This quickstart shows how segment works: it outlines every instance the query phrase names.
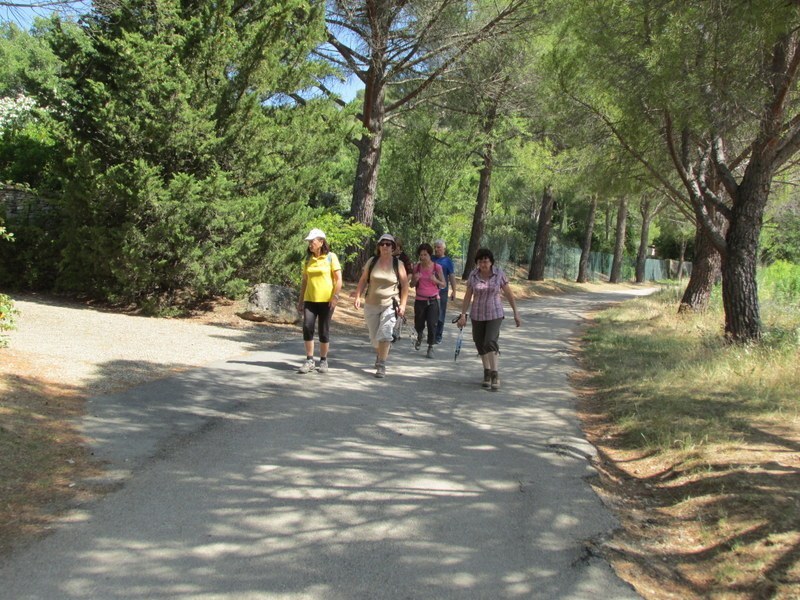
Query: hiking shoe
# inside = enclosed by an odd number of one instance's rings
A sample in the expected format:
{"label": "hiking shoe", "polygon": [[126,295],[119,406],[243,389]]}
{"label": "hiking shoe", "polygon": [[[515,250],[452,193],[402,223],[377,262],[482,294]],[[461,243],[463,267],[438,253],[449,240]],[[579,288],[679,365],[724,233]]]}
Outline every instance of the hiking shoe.
{"label": "hiking shoe", "polygon": [[375,377],[378,378],[385,378],[386,372],[385,367],[385,363],[381,362],[380,362],[376,364],[376,368]]}
{"label": "hiking shoe", "polygon": [[421,345],[422,339],[422,334],[418,334],[417,338],[414,344],[414,351],[418,351]]}
{"label": "hiking shoe", "polygon": [[500,387],[499,375],[497,371],[491,371],[490,376],[490,383],[491,391],[498,391]]}
{"label": "hiking shoe", "polygon": [[490,388],[491,384],[491,373],[490,369],[484,369],[484,372],[482,386],[484,388]]}
{"label": "hiking shoe", "polygon": [[429,345],[427,349],[426,356],[426,358],[433,359],[434,349],[433,345]]}
{"label": "hiking shoe", "polygon": [[320,360],[318,368],[318,372],[324,374],[328,372],[328,361],[326,360]]}
{"label": "hiking shoe", "polygon": [[303,363],[298,370],[298,372],[303,374],[308,373],[313,370],[315,366],[313,359],[306,359]]}

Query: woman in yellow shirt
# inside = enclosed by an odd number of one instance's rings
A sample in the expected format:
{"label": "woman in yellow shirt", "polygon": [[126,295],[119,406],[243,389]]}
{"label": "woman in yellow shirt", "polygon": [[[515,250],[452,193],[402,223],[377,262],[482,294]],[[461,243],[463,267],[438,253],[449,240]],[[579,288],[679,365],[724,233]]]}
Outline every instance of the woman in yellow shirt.
{"label": "woman in yellow shirt", "polygon": [[330,252],[325,233],[321,229],[313,228],[305,238],[308,243],[307,256],[303,268],[301,288],[299,298],[298,309],[303,315],[303,337],[306,354],[306,359],[299,369],[298,373],[307,373],[314,370],[314,341],[315,323],[318,323],[320,352],[319,373],[328,373],[328,363],[330,320],[337,304],[342,283],[341,266],[335,253]]}

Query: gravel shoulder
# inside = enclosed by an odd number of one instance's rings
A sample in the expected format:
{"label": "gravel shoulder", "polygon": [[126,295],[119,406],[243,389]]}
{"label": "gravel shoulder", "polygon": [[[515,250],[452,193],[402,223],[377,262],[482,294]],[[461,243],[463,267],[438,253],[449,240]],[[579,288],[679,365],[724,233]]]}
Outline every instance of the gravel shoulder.
{"label": "gravel shoulder", "polygon": [[10,347],[2,351],[3,359],[0,374],[3,378],[29,376],[78,390],[84,397],[113,392],[173,373],[242,354],[296,336],[298,331],[296,326],[263,325],[246,321],[235,315],[241,308],[239,303],[229,302],[216,305],[213,310],[185,318],[153,318],[100,310],[84,304],[30,295],[12,296],[20,313],[17,329],[9,333]]}

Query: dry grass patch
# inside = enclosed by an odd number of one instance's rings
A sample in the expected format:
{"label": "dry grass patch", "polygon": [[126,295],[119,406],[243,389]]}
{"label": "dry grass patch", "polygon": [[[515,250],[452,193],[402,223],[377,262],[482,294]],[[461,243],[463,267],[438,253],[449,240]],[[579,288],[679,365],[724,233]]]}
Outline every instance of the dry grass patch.
{"label": "dry grass patch", "polygon": [[721,339],[719,311],[710,314],[678,316],[671,298],[663,296],[630,302],[604,312],[586,336],[589,343],[582,359],[591,372],[576,383],[583,387],[582,416],[587,434],[600,451],[598,492],[619,511],[623,526],[605,548],[616,569],[647,598],[710,598],[719,599],[800,598],[800,422],[797,390],[800,386],[800,347],[789,340],[749,347],[726,345]]}
{"label": "dry grass patch", "polygon": [[44,381],[29,368],[24,358],[6,349],[0,369],[0,480],[0,554],[9,551],[13,544],[42,531],[58,512],[75,502],[85,499],[90,492],[78,483],[86,478],[99,474],[99,466],[93,463],[74,425],[74,420],[83,413],[84,401],[77,389]]}

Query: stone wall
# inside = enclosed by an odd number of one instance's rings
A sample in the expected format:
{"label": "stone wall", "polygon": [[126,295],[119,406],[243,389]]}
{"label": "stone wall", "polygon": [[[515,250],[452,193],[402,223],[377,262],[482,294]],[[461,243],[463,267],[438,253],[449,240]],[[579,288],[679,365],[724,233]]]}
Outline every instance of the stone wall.
{"label": "stone wall", "polygon": [[12,225],[16,223],[26,223],[34,222],[48,213],[51,209],[50,205],[42,198],[25,188],[11,184],[0,184],[0,214],[4,219],[7,225]]}

